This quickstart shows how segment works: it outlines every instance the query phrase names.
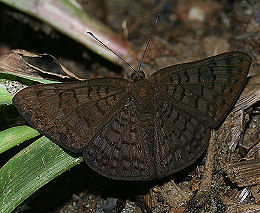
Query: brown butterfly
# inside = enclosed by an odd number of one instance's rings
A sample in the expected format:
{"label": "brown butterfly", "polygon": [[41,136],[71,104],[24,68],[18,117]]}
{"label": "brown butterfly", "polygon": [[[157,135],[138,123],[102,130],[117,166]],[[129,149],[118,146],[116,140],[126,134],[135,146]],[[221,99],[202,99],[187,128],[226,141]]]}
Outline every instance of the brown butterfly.
{"label": "brown butterfly", "polygon": [[88,166],[100,174],[110,178],[122,180],[146,180],[164,177],[183,169],[191,164],[202,155],[208,144],[210,136],[210,130],[218,127],[234,105],[244,86],[251,62],[251,57],[243,52],[228,52],[222,54],[189,63],[178,64],[163,68],[153,73],[149,78],[145,78],[145,74],[141,71],[134,71],[129,79],[107,78],[95,79],[79,82],[48,84],[32,86],[22,90],[13,98],[13,103],[29,124],[55,143],[73,152],[81,152]]}

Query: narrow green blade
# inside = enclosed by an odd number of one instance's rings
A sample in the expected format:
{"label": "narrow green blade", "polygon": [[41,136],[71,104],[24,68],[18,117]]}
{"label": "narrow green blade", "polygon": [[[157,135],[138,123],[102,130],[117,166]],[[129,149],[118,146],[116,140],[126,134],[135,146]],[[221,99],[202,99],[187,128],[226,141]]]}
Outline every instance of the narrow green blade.
{"label": "narrow green blade", "polygon": [[13,210],[27,198],[31,195],[41,187],[65,171],[78,164],[83,161],[83,157],[73,157],[65,152],[64,150],[57,145],[45,137],[42,137],[36,141],[26,148],[17,154],[3,166],[0,170],[0,201],[1,213],[8,213]]}
{"label": "narrow green blade", "polygon": [[0,154],[13,147],[25,141],[40,135],[40,133],[36,130],[28,126],[23,125],[25,126],[19,126],[10,128],[6,130],[0,132]]}
{"label": "narrow green blade", "polygon": [[0,83],[0,105],[5,104],[12,104],[12,97],[10,93],[6,90],[6,86],[1,82]]}

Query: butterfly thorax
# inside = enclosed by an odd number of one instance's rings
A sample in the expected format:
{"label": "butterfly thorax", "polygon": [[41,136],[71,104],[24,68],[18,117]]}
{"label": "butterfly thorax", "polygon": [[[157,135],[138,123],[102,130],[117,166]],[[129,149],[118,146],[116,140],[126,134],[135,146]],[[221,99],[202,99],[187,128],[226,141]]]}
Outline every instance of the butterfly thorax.
{"label": "butterfly thorax", "polygon": [[150,83],[147,79],[143,79],[134,82],[130,82],[129,87],[129,91],[131,95],[132,100],[136,107],[144,113],[147,112],[152,112],[153,110],[153,105],[151,99],[152,96],[153,98],[154,91],[150,84]]}

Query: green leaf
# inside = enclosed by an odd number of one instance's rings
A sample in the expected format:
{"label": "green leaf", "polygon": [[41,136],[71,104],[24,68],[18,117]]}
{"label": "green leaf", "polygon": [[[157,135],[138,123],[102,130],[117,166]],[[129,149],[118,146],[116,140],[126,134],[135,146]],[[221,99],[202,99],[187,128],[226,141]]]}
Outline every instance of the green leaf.
{"label": "green leaf", "polygon": [[8,129],[0,132],[0,154],[9,149],[25,141],[40,135],[40,133],[36,130],[28,126],[24,126],[26,125],[22,126],[19,126],[11,128]]}
{"label": "green leaf", "polygon": [[[12,100],[13,96],[10,92],[7,91],[6,86],[3,80],[1,74],[0,77],[0,105],[7,104],[12,104]],[[34,78],[30,78],[25,76],[22,76],[24,77],[19,79],[21,79],[27,82],[32,82],[32,80],[37,81],[43,83],[60,83],[58,82],[47,80]],[[15,88],[15,85],[16,81],[13,81],[13,86],[16,90],[19,88]],[[20,78],[18,77],[14,77],[16,78],[15,80]],[[11,81],[8,82],[12,82],[12,79]],[[1,69],[0,71],[1,73]]]}
{"label": "green leaf", "polygon": [[31,195],[41,187],[65,171],[78,164],[83,161],[83,157],[74,157],[70,155],[57,145],[45,137],[42,137],[17,154],[3,166],[0,170],[0,201],[1,213],[8,213],[12,211],[27,198]]}
{"label": "green leaf", "polygon": [[[70,155],[57,145],[45,137],[41,137],[9,160],[0,170],[0,213],[8,213],[12,211],[27,198],[44,185],[64,172],[83,161],[83,157],[74,157]],[[4,154],[5,151],[25,141],[39,135],[38,131],[28,126],[17,126],[0,132],[0,154]],[[0,104],[12,104],[12,96],[6,89],[6,85],[4,81],[0,79]],[[13,78],[16,80],[17,76]],[[39,81],[44,82],[42,79]],[[16,85],[14,80],[13,84]],[[52,81],[48,81],[49,84]],[[11,80],[10,83],[12,85]]]}
{"label": "green leaf", "polygon": [[2,83],[0,81],[0,105],[3,104],[12,104],[12,97],[10,93],[6,90],[6,86]]}

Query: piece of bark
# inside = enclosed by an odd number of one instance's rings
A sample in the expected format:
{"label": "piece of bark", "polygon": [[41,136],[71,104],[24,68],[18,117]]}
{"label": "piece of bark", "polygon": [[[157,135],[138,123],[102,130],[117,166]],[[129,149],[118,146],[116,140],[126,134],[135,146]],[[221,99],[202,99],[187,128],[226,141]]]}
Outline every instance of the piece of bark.
{"label": "piece of bark", "polygon": [[240,162],[234,163],[228,163],[226,173],[227,171],[227,176],[233,183],[237,183],[238,186],[241,187],[249,186],[257,184],[260,184],[260,159],[258,158],[256,159],[248,160]]}

